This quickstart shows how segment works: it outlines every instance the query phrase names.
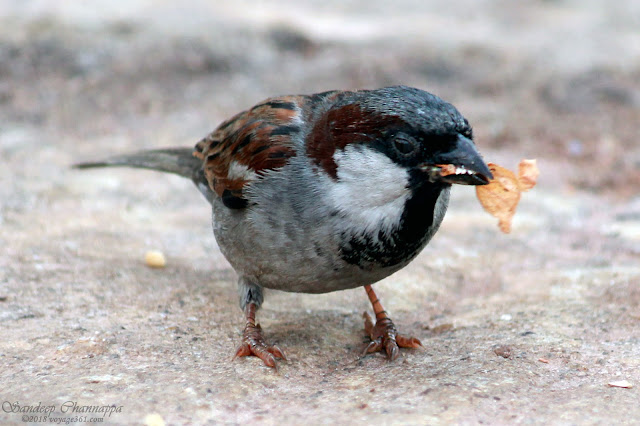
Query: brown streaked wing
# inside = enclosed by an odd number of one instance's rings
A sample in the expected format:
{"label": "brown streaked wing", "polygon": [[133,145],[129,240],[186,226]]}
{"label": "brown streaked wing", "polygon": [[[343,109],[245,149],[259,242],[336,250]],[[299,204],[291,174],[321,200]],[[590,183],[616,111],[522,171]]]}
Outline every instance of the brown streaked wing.
{"label": "brown streaked wing", "polygon": [[264,174],[265,171],[283,167],[291,157],[296,155],[291,140],[292,135],[301,131],[303,107],[308,98],[304,96],[285,96],[268,99],[222,123],[217,129],[196,144],[194,155],[203,160],[204,172],[210,187],[223,201],[229,208],[240,208],[247,205],[242,192],[246,184]]}

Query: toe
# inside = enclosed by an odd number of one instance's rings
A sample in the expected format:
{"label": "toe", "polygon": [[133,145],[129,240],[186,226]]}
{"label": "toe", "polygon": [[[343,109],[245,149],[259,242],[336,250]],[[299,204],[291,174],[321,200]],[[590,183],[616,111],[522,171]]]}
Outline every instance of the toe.
{"label": "toe", "polygon": [[399,346],[403,348],[415,348],[422,347],[422,344],[420,340],[414,337],[408,337],[401,335],[397,335],[396,340]]}
{"label": "toe", "polygon": [[422,346],[421,342],[417,338],[404,336],[397,334],[396,329],[390,318],[384,318],[378,321],[374,324],[370,316],[366,312],[363,315],[365,322],[365,331],[372,340],[362,354],[364,355],[380,351],[385,352],[389,360],[394,361],[400,356],[400,348],[417,348]]}
{"label": "toe", "polygon": [[270,352],[265,349],[261,349],[263,350],[257,351],[254,354],[262,360],[266,366],[273,368],[276,368],[276,360],[274,356]]}
{"label": "toe", "polygon": [[390,361],[393,361],[397,359],[400,353],[398,346],[395,341],[387,341],[385,345],[385,349],[387,356]]}
{"label": "toe", "polygon": [[242,357],[251,355],[251,349],[248,343],[244,342],[243,343],[239,345],[233,358],[234,359],[238,357]]}
{"label": "toe", "polygon": [[374,329],[374,325],[371,316],[366,312],[364,312],[363,315],[364,321],[364,325],[365,333],[370,336],[373,336]]}
{"label": "toe", "polygon": [[276,368],[276,358],[286,359],[283,352],[279,347],[267,345],[262,334],[261,326],[250,323],[245,328],[243,335],[243,340],[236,350],[234,358],[248,356],[255,356],[261,359],[267,367]]}
{"label": "toe", "polygon": [[268,352],[275,356],[277,358],[284,359],[282,360],[287,360],[286,355],[285,357],[284,353],[278,346],[274,345],[267,348]]}
{"label": "toe", "polygon": [[365,349],[362,355],[364,356],[368,354],[380,351],[381,345],[381,341],[379,340],[374,340],[369,343],[369,344]]}

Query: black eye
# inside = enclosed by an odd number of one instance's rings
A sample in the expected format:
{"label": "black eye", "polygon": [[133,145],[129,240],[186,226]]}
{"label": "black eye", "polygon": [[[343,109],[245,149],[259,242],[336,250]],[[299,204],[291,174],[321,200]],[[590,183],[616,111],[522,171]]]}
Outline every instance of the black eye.
{"label": "black eye", "polygon": [[415,153],[418,149],[418,143],[412,138],[405,135],[398,135],[394,140],[394,147],[398,153],[404,156],[409,156]]}

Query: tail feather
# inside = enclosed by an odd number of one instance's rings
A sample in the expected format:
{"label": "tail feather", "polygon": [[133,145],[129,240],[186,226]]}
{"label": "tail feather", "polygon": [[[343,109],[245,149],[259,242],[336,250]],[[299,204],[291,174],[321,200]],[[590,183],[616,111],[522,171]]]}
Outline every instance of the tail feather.
{"label": "tail feather", "polygon": [[105,167],[119,167],[119,166],[148,169],[176,174],[191,179],[194,177],[194,173],[202,167],[202,161],[192,155],[194,149],[186,148],[171,148],[169,149],[163,149],[144,151],[111,157],[104,160],[93,162],[86,162],[74,164],[72,167],[82,169]]}
{"label": "tail feather", "polygon": [[127,167],[147,169],[176,174],[192,180],[211,204],[214,195],[209,187],[202,168],[202,160],[193,156],[193,149],[189,148],[170,148],[168,149],[161,149],[144,151],[111,157],[101,161],[77,163],[71,166],[74,168],[81,169],[85,169],[107,167]]}

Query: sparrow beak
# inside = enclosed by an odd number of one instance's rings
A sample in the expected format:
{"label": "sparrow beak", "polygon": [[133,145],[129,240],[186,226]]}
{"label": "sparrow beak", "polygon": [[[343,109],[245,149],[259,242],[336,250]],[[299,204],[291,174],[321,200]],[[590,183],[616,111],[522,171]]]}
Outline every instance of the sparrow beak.
{"label": "sparrow beak", "polygon": [[421,165],[420,169],[429,175],[429,180],[433,182],[443,182],[451,184],[474,185],[486,185],[493,177],[492,173],[481,157],[474,144],[471,140],[458,134],[455,146],[452,150],[443,153],[439,153],[435,156],[434,161]]}

